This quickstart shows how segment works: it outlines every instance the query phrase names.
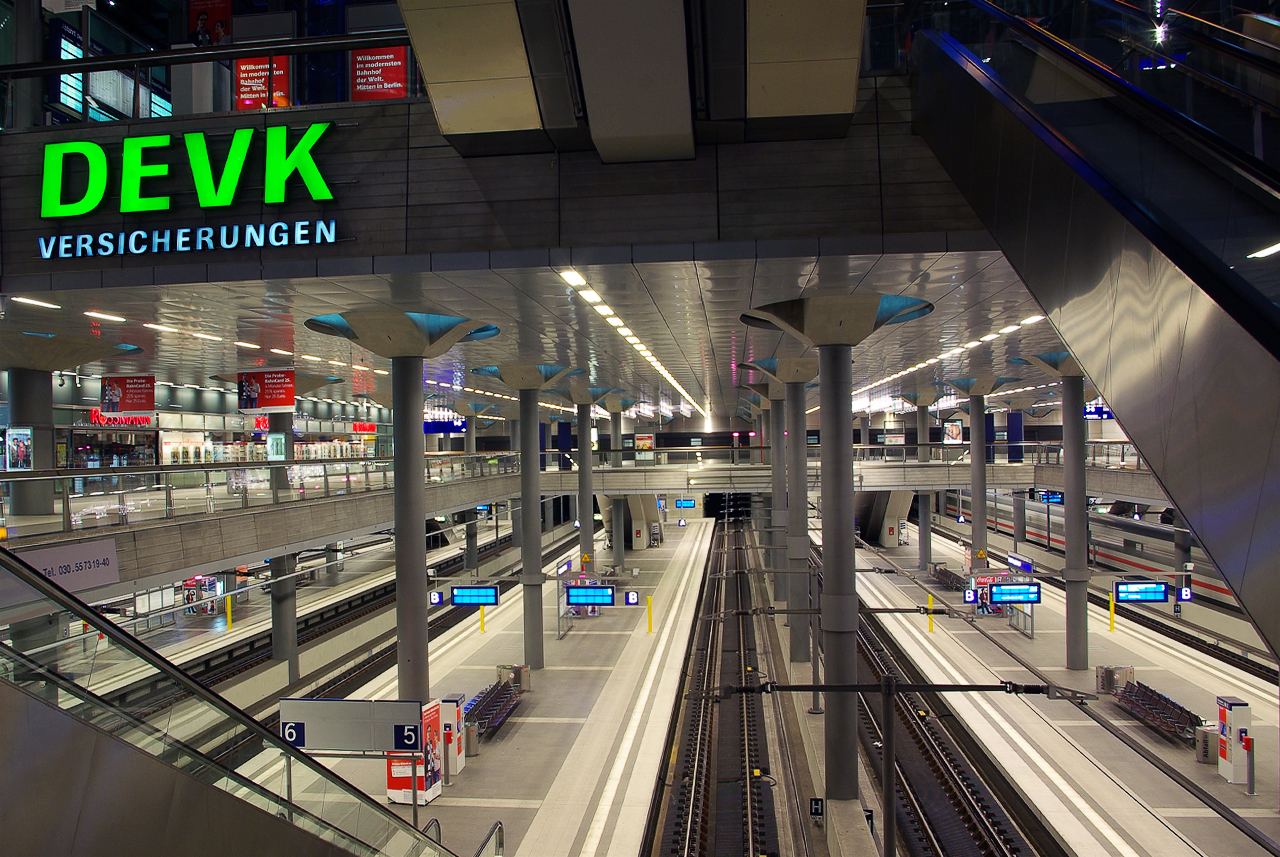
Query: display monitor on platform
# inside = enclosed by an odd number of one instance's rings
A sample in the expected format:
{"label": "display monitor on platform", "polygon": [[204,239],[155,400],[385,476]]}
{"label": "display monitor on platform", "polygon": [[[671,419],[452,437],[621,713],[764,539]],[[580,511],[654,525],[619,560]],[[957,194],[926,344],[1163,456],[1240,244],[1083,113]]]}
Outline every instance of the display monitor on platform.
{"label": "display monitor on platform", "polygon": [[1007,584],[990,584],[990,604],[1038,604],[1041,600],[1041,585],[1037,583],[1011,583]]}
{"label": "display monitor on platform", "polygon": [[456,606],[496,606],[498,602],[498,586],[452,586],[451,591],[451,603]]}
{"label": "display monitor on platform", "polygon": [[1140,603],[1169,602],[1169,586],[1166,582],[1152,581],[1116,581],[1114,585],[1115,599],[1116,603]]}
{"label": "display monitor on platform", "polygon": [[613,606],[615,602],[615,586],[571,585],[566,587],[566,604],[570,606]]}

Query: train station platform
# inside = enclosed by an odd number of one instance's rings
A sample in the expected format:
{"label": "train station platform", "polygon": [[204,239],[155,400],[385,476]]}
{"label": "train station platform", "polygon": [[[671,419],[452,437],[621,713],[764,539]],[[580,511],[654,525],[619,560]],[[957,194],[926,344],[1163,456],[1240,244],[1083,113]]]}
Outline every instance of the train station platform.
{"label": "train station platform", "polygon": [[[507,854],[555,856],[638,853],[681,679],[687,642],[710,545],[714,522],[697,518],[685,528],[667,527],[664,545],[627,556],[626,569],[640,569],[623,587],[640,593],[640,607],[609,607],[598,617],[578,617],[563,639],[557,639],[557,587],[554,562],[545,567],[550,577],[543,590],[546,667],[532,674],[531,687],[510,719],[482,747],[439,798],[420,810],[420,823],[436,817],[441,823],[444,845],[459,853],[470,853],[496,818],[504,823]],[[461,623],[431,642],[430,665],[433,692],[472,696],[494,681],[498,664],[520,663],[523,653],[521,596],[518,588],[504,594],[499,606],[486,611],[484,634],[478,618]],[[332,766],[343,777],[374,796],[385,793],[385,762],[341,759]],[[354,692],[353,698],[395,699],[398,694],[394,669]],[[653,598],[652,634],[645,609],[646,595]],[[412,808],[396,805],[395,810],[408,819]]]}
{"label": "train station platform", "polygon": [[[1261,839],[1280,840],[1280,814],[1277,810],[1277,686],[1118,617],[1112,633],[1106,609],[1089,607],[1090,663],[1134,667],[1135,678],[1217,726],[1217,696],[1245,699],[1253,713],[1250,734],[1256,741],[1257,796],[1246,796],[1244,786],[1226,783],[1215,764],[1199,764],[1190,745],[1171,740],[1131,715],[1109,694],[1084,704],[1038,696],[948,694],[951,707],[1072,852],[1079,854],[1152,855],[1200,854],[1227,857],[1267,853],[1259,841],[1246,835],[1236,824],[1252,826]],[[1043,602],[1034,607],[1034,638],[1010,626],[1008,617],[938,618],[932,635],[925,616],[883,615],[886,627],[931,680],[939,682],[1042,682],[1093,693],[1095,672],[1065,670],[1065,601],[1059,589],[1043,586]],[[935,602],[963,609],[962,596],[918,575],[915,544],[898,548],[860,550],[860,566],[896,567],[900,573],[861,574],[858,583],[860,596],[869,607],[921,605],[932,592]],[[954,543],[934,537],[933,559],[961,565],[961,548]],[[1224,814],[1238,817],[1235,825]]]}

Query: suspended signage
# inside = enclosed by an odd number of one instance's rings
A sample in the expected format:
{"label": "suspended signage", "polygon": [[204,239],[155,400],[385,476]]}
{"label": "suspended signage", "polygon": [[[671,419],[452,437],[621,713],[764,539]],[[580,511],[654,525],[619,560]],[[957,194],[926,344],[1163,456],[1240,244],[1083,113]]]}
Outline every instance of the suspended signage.
{"label": "suspended signage", "polygon": [[235,60],[235,110],[255,110],[269,105],[275,107],[290,106],[291,78],[292,65],[290,56],[266,56]]}
{"label": "suspended signage", "polygon": [[989,588],[991,605],[1008,604],[1038,604],[1041,600],[1041,589],[1039,583],[992,583]]}
{"label": "suspended signage", "polygon": [[[111,414],[104,414],[99,407],[89,409],[89,424],[97,426],[146,427],[152,427],[154,414],[132,416]],[[81,420],[77,419],[77,425],[82,424]]]}
{"label": "suspended signage", "polygon": [[1089,402],[1084,407],[1083,418],[1087,420],[1110,420],[1114,419],[1114,414],[1105,403],[1099,402]]}
{"label": "suspended signage", "polygon": [[1008,565],[1011,570],[1029,574],[1033,574],[1035,570],[1034,562],[1029,559],[1010,552],[1007,556],[1007,561]]}
{"label": "suspended signage", "polygon": [[451,421],[438,420],[424,421],[424,434],[444,434],[465,433],[467,424],[465,418]]}
{"label": "suspended signage", "polygon": [[375,423],[365,422],[353,422],[351,428],[352,433],[377,433],[377,426]]}
{"label": "suspended signage", "polygon": [[403,46],[389,48],[352,50],[350,56],[351,101],[359,101],[406,98],[408,92],[408,48]]}
{"label": "suspended signage", "polygon": [[143,376],[111,376],[101,378],[100,409],[103,414],[132,415],[149,415],[155,412],[155,378],[151,375]]}
{"label": "suspended signage", "polygon": [[1157,602],[1164,603],[1169,601],[1169,585],[1163,582],[1151,581],[1116,581],[1114,585],[1115,603],[1150,603]]}
{"label": "suspended signage", "polygon": [[497,586],[477,586],[451,586],[451,603],[456,606],[495,606],[499,603]]}
{"label": "suspended signage", "polygon": [[295,407],[294,374],[293,370],[264,371],[242,372],[238,374],[238,406],[241,413],[252,414],[283,413],[293,413]]}
{"label": "suspended signage", "polygon": [[615,598],[615,586],[599,586],[591,585],[587,586],[567,585],[565,595],[568,606],[613,606]]}

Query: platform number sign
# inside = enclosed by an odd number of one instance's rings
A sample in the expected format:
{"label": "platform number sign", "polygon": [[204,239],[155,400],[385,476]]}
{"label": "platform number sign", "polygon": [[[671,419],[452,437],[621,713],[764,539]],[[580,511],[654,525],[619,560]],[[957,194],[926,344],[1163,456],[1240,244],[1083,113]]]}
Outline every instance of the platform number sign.
{"label": "platform number sign", "polygon": [[810,815],[811,819],[819,819],[823,818],[825,811],[824,798],[812,797],[809,800]]}
{"label": "platform number sign", "polygon": [[296,747],[306,747],[305,734],[305,724],[301,722],[281,722],[281,737],[289,744]]}
{"label": "platform number sign", "polygon": [[429,593],[429,606],[437,606],[443,603],[443,594],[438,590],[434,590]]}
{"label": "platform number sign", "polygon": [[627,591],[624,595],[624,603],[629,606],[637,606],[639,603],[639,593],[634,591]]}
{"label": "platform number sign", "polygon": [[415,751],[421,749],[420,732],[421,724],[398,724],[393,726],[393,750]]}

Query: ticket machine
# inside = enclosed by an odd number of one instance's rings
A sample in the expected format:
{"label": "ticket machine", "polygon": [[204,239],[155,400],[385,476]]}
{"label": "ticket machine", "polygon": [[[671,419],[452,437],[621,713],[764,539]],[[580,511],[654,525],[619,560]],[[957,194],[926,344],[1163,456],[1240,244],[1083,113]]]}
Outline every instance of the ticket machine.
{"label": "ticket machine", "polygon": [[1244,740],[1251,725],[1251,715],[1249,705],[1244,700],[1231,696],[1221,696],[1217,698],[1218,716],[1218,771],[1229,783],[1242,784],[1247,783],[1247,754],[1244,744]]}

